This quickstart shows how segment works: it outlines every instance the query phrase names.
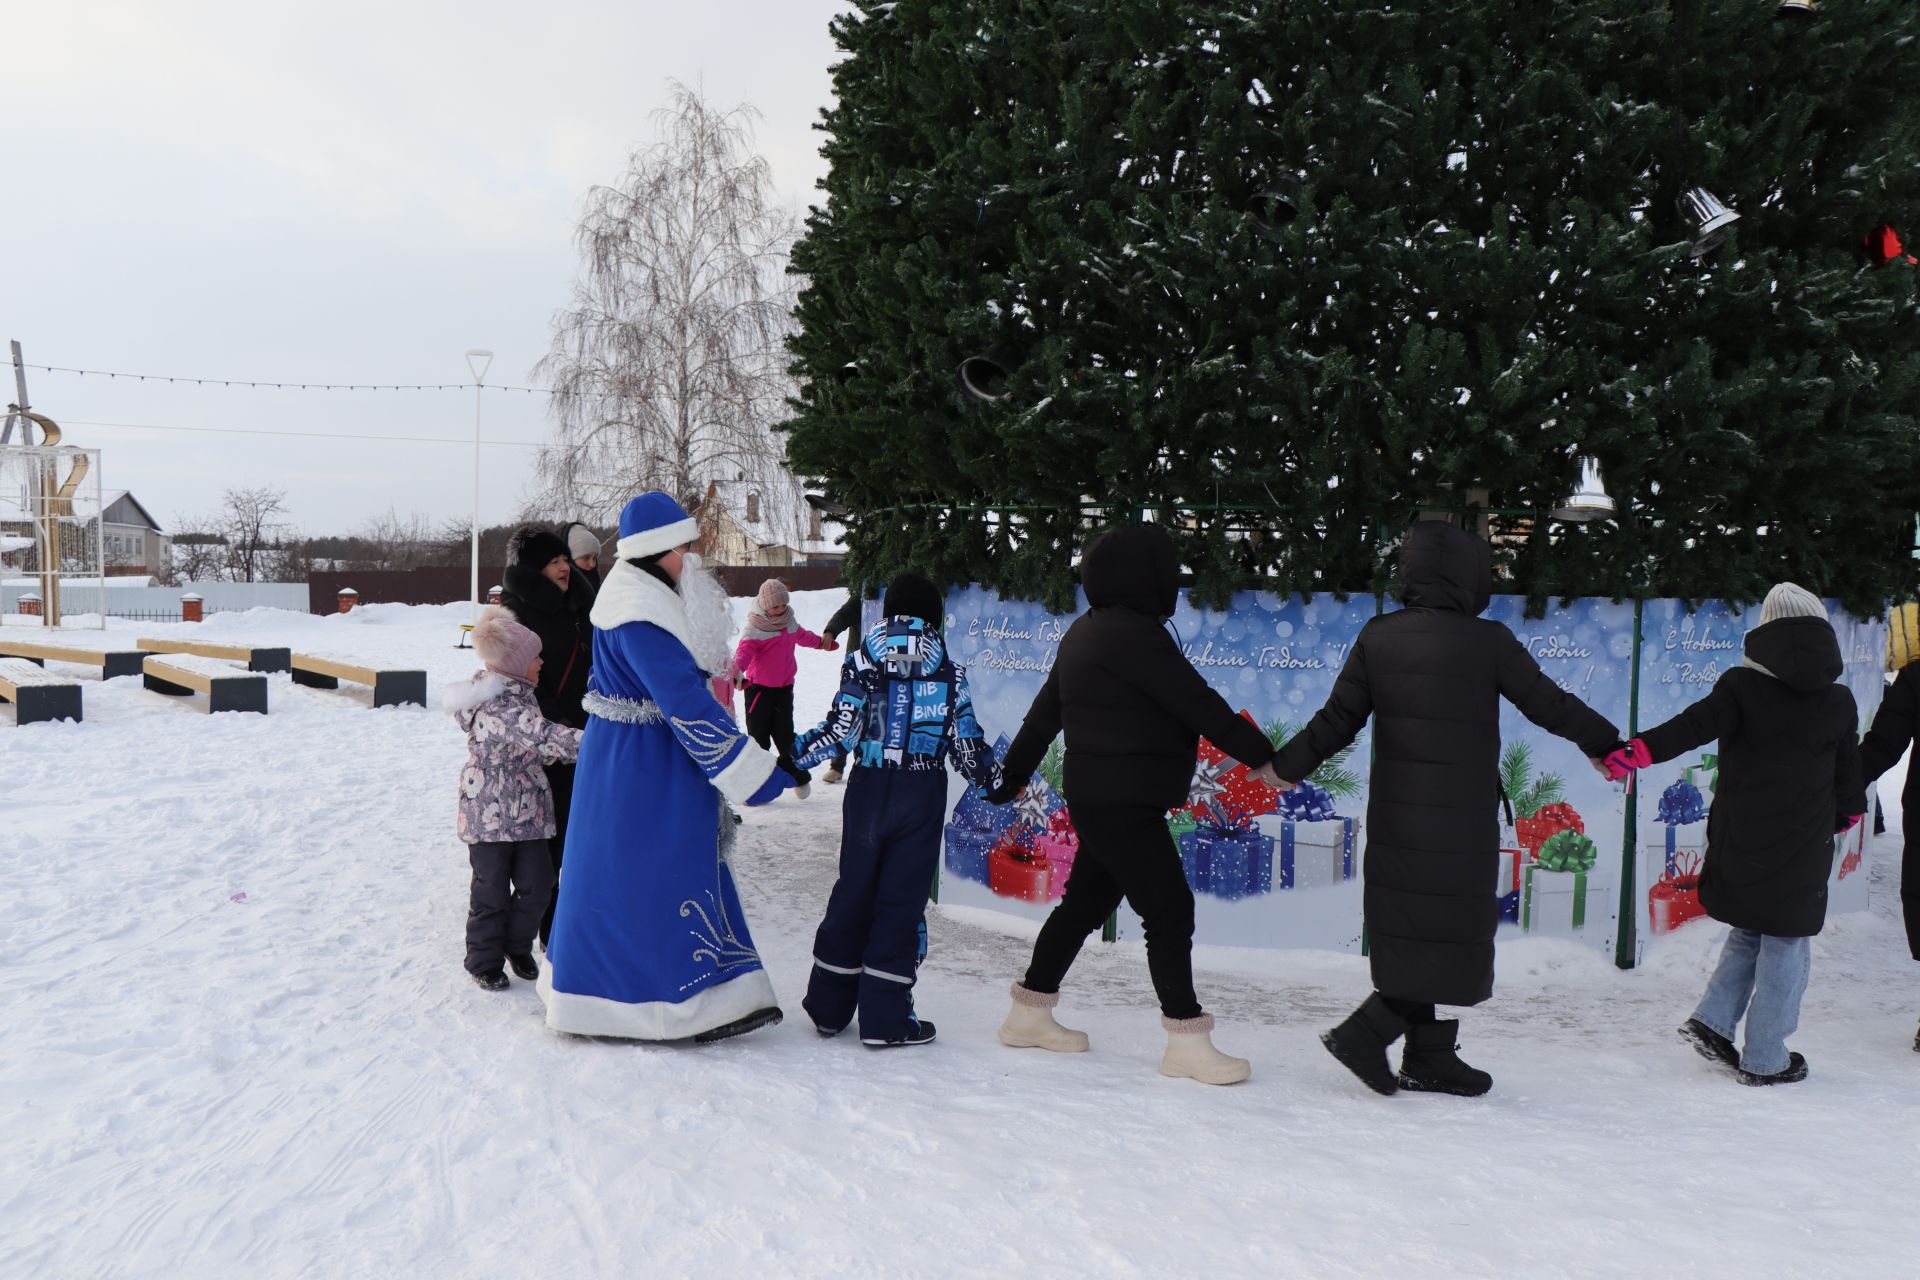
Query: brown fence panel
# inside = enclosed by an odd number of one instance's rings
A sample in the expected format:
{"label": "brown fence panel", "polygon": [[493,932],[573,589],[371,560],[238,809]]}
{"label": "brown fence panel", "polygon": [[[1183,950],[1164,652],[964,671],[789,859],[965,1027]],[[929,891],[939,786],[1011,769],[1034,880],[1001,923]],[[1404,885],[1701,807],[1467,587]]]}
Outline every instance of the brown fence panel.
{"label": "brown fence panel", "polygon": [[740,597],[756,595],[761,584],[769,578],[775,578],[787,585],[791,592],[829,589],[842,585],[840,565],[798,565],[793,566],[714,566],[713,571],[726,588],[730,596]]}
{"label": "brown fence panel", "polygon": [[[470,599],[470,570],[462,567],[436,567],[411,570],[313,572],[309,577],[310,611],[327,615],[337,611],[337,594],[343,587],[356,590],[359,605],[378,603],[431,604],[458,603]],[[754,596],[762,582],[773,576],[795,591],[822,590],[841,585],[841,568],[836,565],[804,565],[796,566],[716,566],[713,571],[733,597]],[[502,567],[482,568],[481,594],[502,581]]]}

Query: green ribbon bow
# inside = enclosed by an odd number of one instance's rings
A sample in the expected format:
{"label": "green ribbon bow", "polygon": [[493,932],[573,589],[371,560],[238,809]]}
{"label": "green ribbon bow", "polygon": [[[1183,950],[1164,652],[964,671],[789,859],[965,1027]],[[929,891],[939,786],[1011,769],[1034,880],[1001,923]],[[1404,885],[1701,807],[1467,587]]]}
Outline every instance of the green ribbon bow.
{"label": "green ribbon bow", "polygon": [[1597,863],[1597,848],[1592,840],[1580,833],[1568,829],[1555,834],[1542,845],[1537,860],[1539,866],[1548,871],[1563,872],[1584,872],[1592,869]]}
{"label": "green ribbon bow", "polygon": [[1717,794],[1718,768],[1718,758],[1716,753],[1702,753],[1699,764],[1683,769],[1683,774],[1688,782],[1699,785],[1694,776],[1696,771],[1709,775],[1705,788],[1708,793]]}

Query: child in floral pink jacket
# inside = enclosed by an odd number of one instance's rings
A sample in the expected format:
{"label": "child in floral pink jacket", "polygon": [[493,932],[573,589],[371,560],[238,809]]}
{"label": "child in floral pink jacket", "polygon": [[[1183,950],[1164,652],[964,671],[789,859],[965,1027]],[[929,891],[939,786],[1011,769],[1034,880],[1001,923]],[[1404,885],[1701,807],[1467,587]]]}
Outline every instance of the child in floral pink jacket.
{"label": "child in floral pink jacket", "polygon": [[470,681],[449,690],[442,702],[468,736],[468,755],[459,783],[458,828],[460,839],[469,845],[473,875],[466,938],[466,968],[477,984],[490,991],[508,987],[502,961],[510,962],[516,975],[531,982],[539,973],[531,951],[555,885],[547,842],[555,833],[554,801],[541,765],[575,760],[582,732],[544,718],[534,688],[542,662],[540,637],[515,621],[509,611],[497,606],[485,610],[473,633],[473,648],[485,665]]}
{"label": "child in floral pink jacket", "polygon": [[735,655],[737,680],[745,690],[746,731],[763,748],[774,750],[781,766],[796,780],[795,797],[805,798],[810,789],[811,775],[795,763],[791,754],[796,735],[794,720],[794,687],[798,666],[795,650],[802,646],[829,651],[837,650],[837,642],[802,628],[793,614],[787,587],[776,579],[767,579],[760,588]]}

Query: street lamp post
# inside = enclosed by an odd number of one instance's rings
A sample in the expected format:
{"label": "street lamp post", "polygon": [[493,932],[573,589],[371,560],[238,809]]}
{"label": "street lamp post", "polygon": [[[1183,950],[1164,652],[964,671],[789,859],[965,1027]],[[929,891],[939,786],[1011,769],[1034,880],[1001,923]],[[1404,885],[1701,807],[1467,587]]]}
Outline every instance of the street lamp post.
{"label": "street lamp post", "polygon": [[469,349],[465,354],[474,380],[476,393],[475,412],[473,503],[471,534],[471,578],[470,585],[471,601],[470,624],[477,625],[480,602],[480,573],[479,558],[480,536],[481,416],[483,380],[493,357],[491,350]]}

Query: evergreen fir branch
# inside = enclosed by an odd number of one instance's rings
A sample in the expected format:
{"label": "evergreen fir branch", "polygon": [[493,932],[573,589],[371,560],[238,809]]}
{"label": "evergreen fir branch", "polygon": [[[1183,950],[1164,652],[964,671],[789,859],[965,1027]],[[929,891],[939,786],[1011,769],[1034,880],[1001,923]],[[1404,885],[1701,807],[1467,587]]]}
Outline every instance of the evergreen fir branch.
{"label": "evergreen fir branch", "polygon": [[1064,798],[1064,740],[1056,739],[1044,756],[1038,768],[1040,776],[1056,794]]}
{"label": "evergreen fir branch", "polygon": [[1534,810],[1526,807],[1532,772],[1532,754],[1530,746],[1524,742],[1513,742],[1508,745],[1502,755],[1499,767],[1500,785],[1514,811],[1515,818],[1533,817]]}

